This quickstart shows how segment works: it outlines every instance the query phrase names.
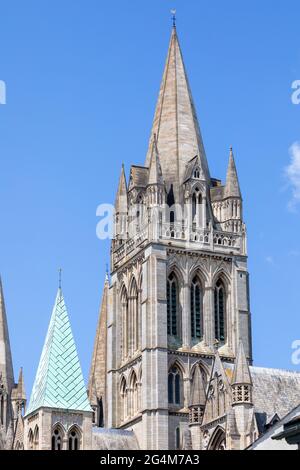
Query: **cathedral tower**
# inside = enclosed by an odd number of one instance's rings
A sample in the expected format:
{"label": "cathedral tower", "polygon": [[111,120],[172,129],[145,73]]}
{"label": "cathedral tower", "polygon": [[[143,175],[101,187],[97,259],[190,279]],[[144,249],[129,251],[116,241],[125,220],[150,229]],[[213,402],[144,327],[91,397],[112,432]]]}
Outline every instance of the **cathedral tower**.
{"label": "cathedral tower", "polygon": [[[182,437],[190,427],[195,445],[200,445],[200,435],[195,425],[197,420],[202,420],[204,409],[203,401],[217,347],[219,362],[233,364],[241,340],[247,358],[251,362],[250,316],[245,225],[242,217],[242,200],[232,149],[230,153],[226,184],[211,177],[176,29],[173,26],[168,53],[153,124],[145,166],[131,166],[128,185],[123,167],[115,207],[115,234],[111,249],[111,278],[104,318],[97,333],[95,349],[100,351],[105,337],[107,353],[105,366],[93,366],[90,379],[90,393],[98,395],[94,401],[103,400],[106,413],[104,426],[123,429],[134,429],[142,449],[176,449],[182,446]],[[105,384],[105,392],[94,387],[95,382]],[[201,393],[194,388],[202,386]]]}

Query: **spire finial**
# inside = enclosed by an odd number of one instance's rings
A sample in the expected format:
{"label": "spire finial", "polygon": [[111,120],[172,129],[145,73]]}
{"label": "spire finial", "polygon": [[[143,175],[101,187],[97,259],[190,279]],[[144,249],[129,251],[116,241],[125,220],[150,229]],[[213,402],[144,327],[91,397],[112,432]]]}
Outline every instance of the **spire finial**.
{"label": "spire finial", "polygon": [[172,22],[173,28],[176,28],[176,9],[172,9],[171,11],[172,17]]}
{"label": "spire finial", "polygon": [[61,290],[62,286],[62,268],[59,268],[59,290]]}
{"label": "spire finial", "polygon": [[109,270],[108,263],[106,263],[106,280],[109,280]]}

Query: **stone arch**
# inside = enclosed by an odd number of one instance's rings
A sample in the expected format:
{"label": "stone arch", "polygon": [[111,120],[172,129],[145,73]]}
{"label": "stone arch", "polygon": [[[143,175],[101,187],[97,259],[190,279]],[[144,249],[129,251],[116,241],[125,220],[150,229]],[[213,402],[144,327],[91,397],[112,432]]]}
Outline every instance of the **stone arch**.
{"label": "stone arch", "polygon": [[196,368],[199,367],[201,371],[205,374],[206,378],[206,384],[208,384],[211,373],[211,372],[208,366],[204,361],[200,360],[199,360],[193,364],[190,370],[190,374],[189,377],[191,381],[192,381],[194,374]]}
{"label": "stone arch", "polygon": [[220,426],[218,426],[212,435],[208,445],[208,450],[226,450],[226,437],[225,430]]}
{"label": "stone arch", "polygon": [[127,421],[126,420],[128,416],[128,389],[126,377],[125,377],[123,373],[120,379],[119,389],[120,391],[120,418],[121,422]]}
{"label": "stone arch", "polygon": [[190,304],[190,334],[193,345],[197,344],[203,339],[204,333],[204,306],[205,284],[201,275],[201,271],[196,269],[190,279],[189,286],[189,298],[188,300]]}
{"label": "stone arch", "polygon": [[135,275],[132,275],[129,285],[128,310],[128,323],[127,327],[128,333],[128,348],[129,356],[133,355],[139,350],[140,344],[140,307],[139,309],[140,298],[138,286]]}
{"label": "stone arch", "polygon": [[33,448],[34,450],[38,450],[39,448],[39,429],[38,425],[36,425],[34,430],[33,437]]}
{"label": "stone arch", "polygon": [[80,428],[76,424],[72,426],[71,427],[68,432],[68,450],[79,450],[81,449],[82,441],[82,433]]}
{"label": "stone arch", "polygon": [[207,285],[209,278],[208,273],[206,269],[203,265],[198,265],[200,264],[196,263],[191,268],[189,272],[189,284],[191,283],[192,279],[196,276],[198,276],[201,282],[203,288],[204,290],[206,285]]}
{"label": "stone arch", "polygon": [[182,407],[184,404],[184,368],[181,367],[179,361],[175,360],[169,368],[168,373],[168,399],[169,405],[178,407]]}
{"label": "stone arch", "polygon": [[34,435],[32,430],[30,427],[28,434],[28,448],[29,450],[33,450],[34,444]]}
{"label": "stone arch", "polygon": [[122,373],[119,380],[119,389],[120,391],[125,381],[126,387],[127,385],[127,378],[124,373]]}
{"label": "stone arch", "polygon": [[182,302],[181,295],[182,295],[180,286],[183,285],[183,279],[181,275],[178,276],[178,269],[174,266],[169,272],[167,278],[167,332],[169,336],[172,336],[181,340],[182,336]]}
{"label": "stone arch", "polygon": [[128,294],[127,289],[124,283],[123,283],[121,287],[120,294],[121,317],[121,324],[122,336],[121,347],[123,361],[127,358],[128,352],[128,298]]}
{"label": "stone arch", "polygon": [[130,417],[131,417],[135,416],[138,412],[138,381],[136,371],[133,369],[130,374],[129,379],[129,388],[130,392],[129,403],[130,401],[129,408],[129,413]]}
{"label": "stone arch", "polygon": [[228,329],[228,325],[230,310],[229,300],[230,298],[230,285],[231,281],[227,273],[222,269],[221,269],[216,272],[214,276],[212,285],[214,293],[214,316],[215,338],[219,343],[223,344],[227,343],[229,330]]}
{"label": "stone arch", "polygon": [[169,371],[172,367],[177,367],[180,371],[184,380],[186,378],[188,377],[188,373],[186,370],[184,362],[183,361],[182,362],[180,358],[176,357],[174,360],[172,357],[169,361],[168,368]]}
{"label": "stone arch", "polygon": [[61,423],[57,422],[57,423],[53,425],[52,430],[51,445],[51,449],[54,450],[62,450],[63,448],[63,444],[65,432],[64,428]]}
{"label": "stone arch", "polygon": [[173,258],[170,262],[167,269],[167,276],[169,276],[173,271],[176,275],[179,283],[183,285],[184,281],[184,273],[183,271],[178,264],[177,259],[175,258]]}
{"label": "stone arch", "polygon": [[230,276],[223,267],[219,267],[214,273],[212,279],[212,284],[213,288],[214,286],[218,280],[219,279],[221,278],[226,286],[227,290],[228,293],[231,284],[231,280]]}

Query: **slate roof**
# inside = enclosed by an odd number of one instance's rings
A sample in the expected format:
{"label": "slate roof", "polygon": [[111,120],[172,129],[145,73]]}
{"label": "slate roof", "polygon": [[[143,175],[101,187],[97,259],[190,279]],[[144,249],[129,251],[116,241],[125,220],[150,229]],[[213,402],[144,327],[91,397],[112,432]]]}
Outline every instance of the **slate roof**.
{"label": "slate roof", "polygon": [[149,168],[147,167],[143,167],[135,165],[132,165],[131,168],[130,176],[129,189],[130,190],[135,187],[146,187],[148,183],[149,175]]}
{"label": "slate roof", "polygon": [[210,190],[211,198],[213,202],[220,201],[224,199],[224,195],[225,187],[223,186],[217,186],[210,188]]}
{"label": "slate roof", "polygon": [[139,447],[137,439],[133,431],[129,431],[125,430],[117,429],[93,428],[93,450],[139,450]]}
{"label": "slate roof", "polygon": [[262,429],[273,417],[277,413],[280,419],[287,415],[291,410],[300,404],[300,373],[276,369],[272,369],[255,367],[250,367],[250,370],[253,383],[253,400],[259,427]]}
{"label": "slate roof", "polygon": [[27,416],[42,407],[49,407],[58,409],[82,411],[92,411],[88,399],[85,385],[79,360],[63,295],[60,288],[57,294],[55,303],[36,376],[31,395],[29,406],[26,412]]}

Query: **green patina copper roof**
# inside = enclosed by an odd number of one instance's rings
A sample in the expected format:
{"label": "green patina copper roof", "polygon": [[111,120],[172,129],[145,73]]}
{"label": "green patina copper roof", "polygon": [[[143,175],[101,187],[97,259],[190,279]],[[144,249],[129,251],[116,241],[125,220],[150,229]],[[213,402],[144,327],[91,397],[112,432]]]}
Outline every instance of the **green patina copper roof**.
{"label": "green patina copper roof", "polygon": [[55,303],[36,376],[31,395],[29,406],[26,412],[27,415],[42,407],[46,407],[82,411],[92,411],[88,399],[85,385],[68,315],[61,289],[59,289],[57,294]]}

